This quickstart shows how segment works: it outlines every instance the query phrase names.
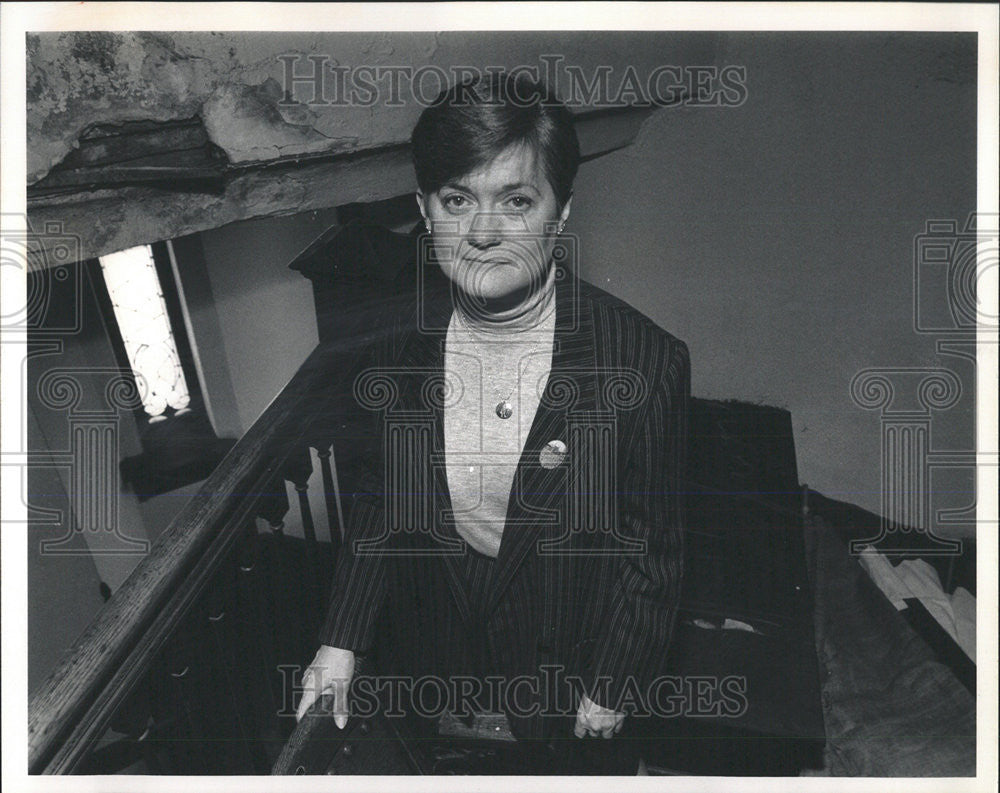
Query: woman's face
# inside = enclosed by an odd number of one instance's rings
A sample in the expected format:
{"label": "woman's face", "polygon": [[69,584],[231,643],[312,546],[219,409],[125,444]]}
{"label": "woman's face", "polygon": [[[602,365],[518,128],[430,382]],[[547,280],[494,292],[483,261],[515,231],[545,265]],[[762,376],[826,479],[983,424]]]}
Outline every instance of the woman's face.
{"label": "woman's face", "polygon": [[569,217],[570,201],[560,211],[554,192],[539,165],[539,159],[529,146],[513,146],[484,167],[444,185],[432,194],[417,193],[421,212],[430,225],[436,258],[446,276],[469,296],[478,301],[507,301],[520,295],[526,297],[545,281],[558,225]]}

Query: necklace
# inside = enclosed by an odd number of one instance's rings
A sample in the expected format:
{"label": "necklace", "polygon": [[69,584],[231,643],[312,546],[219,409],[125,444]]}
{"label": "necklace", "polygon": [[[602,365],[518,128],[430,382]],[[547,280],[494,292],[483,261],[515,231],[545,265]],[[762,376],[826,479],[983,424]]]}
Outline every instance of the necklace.
{"label": "necklace", "polygon": [[[515,381],[503,396],[500,396],[501,392],[496,386],[491,374],[487,372],[490,382],[490,388],[498,400],[494,410],[495,414],[502,420],[508,419],[513,415],[514,409],[510,400],[519,377],[515,377]],[[484,371],[487,371],[485,364],[486,359],[472,330],[465,321],[460,312],[456,312],[457,319],[474,345],[480,357],[480,361]],[[538,349],[540,343],[536,343],[526,357],[530,359]],[[519,370],[516,375],[520,375]]]}

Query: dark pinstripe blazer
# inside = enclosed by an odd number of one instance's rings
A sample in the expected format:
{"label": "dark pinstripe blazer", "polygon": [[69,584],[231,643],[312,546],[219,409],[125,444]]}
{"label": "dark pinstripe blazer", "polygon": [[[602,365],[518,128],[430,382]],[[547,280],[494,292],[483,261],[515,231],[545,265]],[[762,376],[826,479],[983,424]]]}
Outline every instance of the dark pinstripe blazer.
{"label": "dark pinstripe blazer", "polygon": [[[541,682],[519,686],[517,712],[507,711],[514,734],[523,739],[568,734],[576,703],[544,692],[543,664],[577,677],[597,703],[613,708],[630,677],[641,689],[663,668],[674,623],[681,581],[683,512],[681,499],[689,386],[689,360],[686,346],[627,304],[562,270],[557,280],[555,348],[549,378],[517,468],[489,603],[471,604],[462,573],[464,545],[454,527],[444,466],[443,409],[448,396],[443,377],[444,339],[452,308],[450,286],[435,266],[424,277],[419,295],[386,313],[390,330],[371,349],[353,390],[360,405],[371,413],[375,453],[351,508],[347,540],[335,571],[332,599],[320,636],[322,643],[362,652],[375,647],[380,673],[447,678],[477,669],[475,659],[485,657],[490,671],[510,681],[523,674]],[[567,453],[555,468],[540,464],[540,450],[556,438],[567,445]],[[558,710],[564,715],[546,719],[532,709]],[[472,619],[477,608],[489,619]]]}

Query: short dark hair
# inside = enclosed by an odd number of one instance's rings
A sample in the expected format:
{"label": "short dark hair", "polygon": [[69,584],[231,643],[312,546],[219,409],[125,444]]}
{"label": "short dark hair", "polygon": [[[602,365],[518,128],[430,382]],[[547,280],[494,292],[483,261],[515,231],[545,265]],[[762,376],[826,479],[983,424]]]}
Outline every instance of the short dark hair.
{"label": "short dark hair", "polygon": [[543,171],[555,194],[561,209],[569,199],[581,157],[572,113],[550,89],[523,73],[491,72],[464,81],[442,91],[431,105],[423,111],[412,133],[411,142],[413,160],[419,187],[425,193],[435,192],[448,182],[487,164],[512,145],[527,144],[540,155]]}

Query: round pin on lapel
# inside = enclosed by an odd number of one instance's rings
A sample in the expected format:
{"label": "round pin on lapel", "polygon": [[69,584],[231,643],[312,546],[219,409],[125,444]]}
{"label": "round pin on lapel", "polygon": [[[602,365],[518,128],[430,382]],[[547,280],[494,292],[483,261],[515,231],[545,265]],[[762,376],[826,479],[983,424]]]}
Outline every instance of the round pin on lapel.
{"label": "round pin on lapel", "polygon": [[540,463],[543,468],[552,469],[560,465],[565,458],[567,453],[567,446],[562,440],[550,440],[540,452]]}

